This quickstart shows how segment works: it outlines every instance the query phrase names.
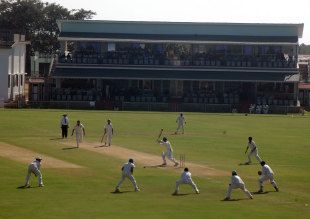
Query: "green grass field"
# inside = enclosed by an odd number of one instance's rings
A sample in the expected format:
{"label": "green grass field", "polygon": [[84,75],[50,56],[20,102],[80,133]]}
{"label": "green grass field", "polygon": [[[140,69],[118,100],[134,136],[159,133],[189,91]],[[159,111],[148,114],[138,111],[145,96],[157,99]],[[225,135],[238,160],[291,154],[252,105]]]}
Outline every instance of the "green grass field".
{"label": "green grass field", "polygon": [[[86,167],[82,169],[45,169],[43,160],[42,169],[45,188],[16,189],[24,183],[27,165],[0,156],[0,218],[133,218],[137,219],[182,218],[310,218],[310,166],[310,115],[274,115],[212,114],[186,113],[187,125],[185,135],[170,135],[175,131],[177,113],[149,112],[74,111],[40,110],[0,110],[0,142],[26,148],[62,160]],[[172,171],[156,168],[143,168],[138,164],[134,174],[141,189],[139,193],[132,192],[132,185],[127,180],[121,189],[126,193],[111,194],[120,178],[120,169],[125,160],[119,159],[82,149],[70,150],[61,150],[65,146],[57,139],[60,135],[59,119],[64,112],[68,113],[72,125],[79,118],[86,127],[86,142],[98,142],[107,118],[111,119],[116,132],[112,144],[152,154],[158,154],[159,164],[161,160],[160,156],[162,149],[154,142],[160,128],[164,128],[167,136],[170,140],[177,154],[186,154],[186,159],[196,163],[207,165],[220,170],[229,171],[236,169],[245,182],[248,189],[253,192],[258,190],[257,172],[260,168],[259,164],[244,166],[237,165],[246,159],[244,153],[248,136],[252,136],[258,145],[260,156],[269,164],[276,174],[275,178],[281,190],[277,194],[269,183],[265,183],[265,188],[269,193],[254,196],[254,200],[248,200],[241,190],[233,190],[232,197],[236,201],[221,201],[225,196],[230,176],[201,177],[191,173],[202,194],[195,195],[189,186],[181,186],[181,193],[189,195],[175,196],[170,195],[174,190],[175,183],[182,171]],[[36,187],[37,181],[32,178],[31,184]]]}

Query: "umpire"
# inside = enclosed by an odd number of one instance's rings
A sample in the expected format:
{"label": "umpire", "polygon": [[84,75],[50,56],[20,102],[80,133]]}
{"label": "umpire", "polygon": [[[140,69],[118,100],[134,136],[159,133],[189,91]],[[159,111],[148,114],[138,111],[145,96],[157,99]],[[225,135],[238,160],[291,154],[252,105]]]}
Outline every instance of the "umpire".
{"label": "umpire", "polygon": [[67,138],[69,125],[69,120],[66,113],[65,115],[64,113],[63,117],[62,117],[60,122],[61,126],[62,134],[62,138]]}

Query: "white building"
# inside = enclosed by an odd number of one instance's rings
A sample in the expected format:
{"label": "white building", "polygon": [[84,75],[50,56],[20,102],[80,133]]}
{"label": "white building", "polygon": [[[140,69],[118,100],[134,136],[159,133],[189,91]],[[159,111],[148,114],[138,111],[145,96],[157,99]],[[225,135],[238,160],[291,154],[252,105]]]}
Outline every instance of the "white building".
{"label": "white building", "polygon": [[1,31],[0,34],[0,102],[11,100],[16,100],[24,95],[25,76],[26,74],[25,70],[26,50],[26,46],[29,42],[25,41],[25,35],[13,34],[8,31]]}

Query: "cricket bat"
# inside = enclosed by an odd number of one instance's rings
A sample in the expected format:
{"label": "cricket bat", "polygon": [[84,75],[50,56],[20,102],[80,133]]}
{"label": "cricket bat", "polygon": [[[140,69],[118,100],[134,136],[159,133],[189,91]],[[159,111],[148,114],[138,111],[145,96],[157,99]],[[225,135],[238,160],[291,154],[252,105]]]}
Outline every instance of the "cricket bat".
{"label": "cricket bat", "polygon": [[159,133],[157,140],[158,142],[161,137],[163,132],[163,128],[162,128]]}

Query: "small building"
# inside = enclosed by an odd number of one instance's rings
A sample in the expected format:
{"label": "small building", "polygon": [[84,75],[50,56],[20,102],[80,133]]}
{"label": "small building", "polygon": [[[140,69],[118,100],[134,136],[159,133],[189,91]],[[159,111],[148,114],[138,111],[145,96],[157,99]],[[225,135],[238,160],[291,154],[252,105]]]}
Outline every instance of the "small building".
{"label": "small building", "polygon": [[15,34],[11,31],[0,31],[0,84],[0,100],[6,101],[13,100],[19,100],[24,97],[25,79],[26,72],[25,71],[26,49],[26,45],[28,43],[25,39],[25,35]]}
{"label": "small building", "polygon": [[54,60],[53,55],[49,54],[42,54],[38,52],[35,52],[33,56],[31,56],[31,71],[29,79],[29,101],[44,101],[45,99],[46,87],[45,88],[47,78],[50,73],[52,65]]}

